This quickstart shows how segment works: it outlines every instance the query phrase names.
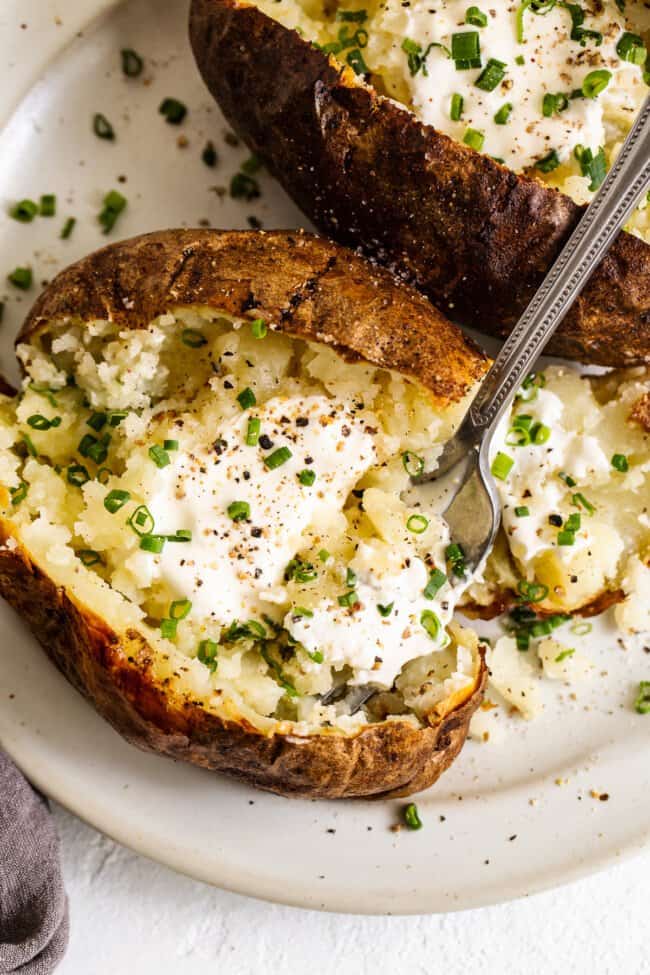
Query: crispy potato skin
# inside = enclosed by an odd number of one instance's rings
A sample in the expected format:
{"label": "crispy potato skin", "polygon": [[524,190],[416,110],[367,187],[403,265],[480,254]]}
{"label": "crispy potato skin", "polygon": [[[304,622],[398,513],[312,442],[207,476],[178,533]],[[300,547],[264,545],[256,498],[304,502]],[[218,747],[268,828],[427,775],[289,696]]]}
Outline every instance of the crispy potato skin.
{"label": "crispy potato skin", "polygon": [[[330,343],[347,359],[363,359],[410,374],[424,384],[442,405],[457,402],[487,367],[487,360],[422,297],[340,247],[307,234],[198,231],[166,231],[110,245],[61,273],[38,299],[17,341],[38,343],[53,323],[108,318],[130,328],[145,325],[157,315],[183,305],[207,305],[235,315],[264,316],[274,327],[289,334]],[[482,657],[475,685],[446,715],[430,714],[428,727],[417,728],[399,719],[366,726],[353,735],[326,733],[304,737],[278,733],[266,735],[246,721],[226,721],[194,699],[180,697],[154,677],[151,648],[136,630],[121,635],[53,582],[12,535],[10,523],[0,520],[0,594],[24,619],[49,656],[66,677],[126,739],[144,749],[227,774],[281,795],[314,798],[382,797],[405,795],[429,787],[452,762],[464,743],[471,717],[481,701],[487,673]]]}
{"label": "crispy potato skin", "polygon": [[231,775],[258,787],[283,795],[310,798],[386,797],[405,795],[427,788],[449,767],[464,743],[471,717],[482,699],[487,673],[483,659],[473,693],[457,708],[425,728],[417,729],[404,722],[394,721],[367,726],[353,736],[335,734],[304,737],[276,734],[267,736],[246,723],[227,722],[189,698],[173,697],[152,675],[150,650],[141,635],[133,631],[121,638],[89,609],[79,605],[43,573],[19,544],[14,544],[9,526],[0,522],[0,593],[27,623],[51,660],[107,721],[127,740],[143,749]]}
{"label": "crispy potato skin", "polygon": [[37,300],[17,338],[17,343],[36,341],[52,322],[109,318],[126,328],[142,327],[158,315],[181,306],[207,305],[238,316],[264,317],[274,329],[301,338],[327,343],[349,361],[364,359],[378,366],[396,370],[419,381],[441,407],[461,400],[488,367],[488,360],[478,348],[416,292],[396,281],[386,270],[374,267],[345,248],[304,232],[167,230],[119,242],[94,253],[60,273]]}
{"label": "crispy potato skin", "polygon": [[[342,243],[356,245],[412,282],[455,320],[502,337],[511,329],[584,211],[564,195],[528,177],[520,176],[419,121],[411,112],[389,101],[300,37],[253,7],[233,0],[191,0],[190,39],[202,77],[232,126],[248,143],[317,226]],[[650,361],[650,245],[622,232],[550,343],[547,351],[585,362],[621,366]]]}

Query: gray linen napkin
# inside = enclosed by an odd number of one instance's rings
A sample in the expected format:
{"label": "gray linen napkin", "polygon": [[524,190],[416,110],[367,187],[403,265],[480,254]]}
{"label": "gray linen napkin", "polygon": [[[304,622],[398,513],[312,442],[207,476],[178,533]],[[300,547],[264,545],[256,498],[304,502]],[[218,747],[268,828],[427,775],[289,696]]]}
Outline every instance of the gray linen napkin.
{"label": "gray linen napkin", "polygon": [[68,908],[60,868],[58,839],[53,821],[44,799],[37,795],[5,753],[0,750],[0,975],[50,975],[64,955],[68,940]]}

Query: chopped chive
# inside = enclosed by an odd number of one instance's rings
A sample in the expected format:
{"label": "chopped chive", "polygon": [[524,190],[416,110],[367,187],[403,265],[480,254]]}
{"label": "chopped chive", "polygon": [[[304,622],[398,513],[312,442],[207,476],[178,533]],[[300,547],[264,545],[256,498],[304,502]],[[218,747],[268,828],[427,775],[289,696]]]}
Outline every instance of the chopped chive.
{"label": "chopped chive", "polygon": [[207,338],[198,330],[190,328],[185,328],[181,334],[181,340],[183,344],[191,348],[199,348],[207,344]]}
{"label": "chopped chive", "polygon": [[149,534],[141,537],[140,545],[140,549],[154,554],[160,554],[164,547],[166,539],[165,536]]}
{"label": "chopped chive", "polygon": [[77,556],[85,567],[90,567],[102,562],[101,556],[97,551],[90,549],[83,549],[76,552]]}
{"label": "chopped chive", "polygon": [[490,58],[483,70],[475,82],[475,86],[480,89],[486,91],[493,91],[501,82],[504,78],[506,73],[506,64],[498,59]]}
{"label": "chopped chive", "polygon": [[423,610],[420,616],[420,622],[422,626],[432,640],[437,639],[441,628],[441,624],[437,615],[433,611],[426,609],[428,610]]}
{"label": "chopped chive", "polygon": [[30,390],[47,399],[51,406],[58,408],[58,403],[55,397],[55,391],[48,387],[31,382],[28,386]]}
{"label": "chopped chive", "polygon": [[558,532],[557,541],[559,546],[570,546],[574,545],[575,541],[575,533],[567,529],[563,529]]}
{"label": "chopped chive", "polygon": [[51,428],[60,426],[61,422],[61,417],[59,416],[55,417],[51,420],[40,414],[34,414],[27,418],[27,424],[33,429],[41,431],[49,430]]}
{"label": "chopped chive", "polygon": [[567,659],[571,657],[575,654],[575,649],[566,649],[560,653],[556,656],[554,662],[560,663]]}
{"label": "chopped chive", "polygon": [[350,588],[354,587],[357,581],[357,577],[355,571],[349,567],[346,570],[346,585]]}
{"label": "chopped chive", "polygon": [[305,486],[311,486],[315,483],[316,475],[314,471],[309,469],[305,469],[300,471],[297,476],[300,483]]}
{"label": "chopped chive", "polygon": [[170,618],[177,621],[185,619],[189,614],[192,608],[192,602],[188,599],[182,599],[173,601],[170,606],[169,613]]}
{"label": "chopped chive", "polygon": [[517,55],[515,59],[515,63],[519,66],[523,66],[525,63],[525,57],[522,55]]}
{"label": "chopped chive", "polygon": [[33,457],[38,457],[38,451],[32,440],[30,436],[24,433],[22,440],[29,454]]}
{"label": "chopped chive", "polygon": [[625,31],[620,38],[616,46],[616,51],[621,59],[639,66],[643,66],[646,62],[647,52],[642,38],[638,35]]}
{"label": "chopped chive", "polygon": [[60,234],[60,239],[64,240],[69,239],[71,235],[76,224],[76,218],[72,217],[69,217],[64,224]]}
{"label": "chopped chive", "polygon": [[350,22],[362,24],[367,20],[367,11],[363,9],[351,11],[337,10],[336,17],[337,20],[343,22]]}
{"label": "chopped chive", "polygon": [[558,477],[569,487],[575,487],[577,483],[573,477],[565,472],[561,471],[562,472],[558,472]]}
{"label": "chopped chive", "polygon": [[327,562],[330,557],[330,553],[325,549],[321,549],[318,554],[320,561],[324,563]]}
{"label": "chopped chive", "polygon": [[380,604],[376,604],[377,611],[382,618],[386,618],[390,616],[394,607],[394,601],[389,604],[385,605]]}
{"label": "chopped chive", "polygon": [[141,537],[147,535],[152,535],[155,525],[154,518],[146,505],[140,505],[135,510],[127,522],[136,534]]}
{"label": "chopped chive", "polygon": [[471,6],[466,10],[465,23],[478,27],[487,27],[488,19],[487,15],[476,6]]}
{"label": "chopped chive", "polygon": [[427,528],[429,524],[429,520],[421,514],[413,514],[408,519],[406,523],[407,529],[413,533],[418,534],[422,534]]}
{"label": "chopped chive", "polygon": [[264,458],[264,465],[270,470],[276,469],[284,464],[292,457],[292,453],[288,447],[284,446],[279,448],[269,455]]}
{"label": "chopped chive", "polygon": [[111,190],[105,196],[103,202],[103,207],[98,216],[98,221],[102,226],[104,234],[108,234],[114,227],[120,214],[124,211],[127,205],[127,200],[119,191]]}
{"label": "chopped chive", "polygon": [[483,133],[473,128],[468,128],[463,137],[463,143],[467,145],[475,151],[480,152],[483,148],[485,137]]}
{"label": "chopped chive", "polygon": [[254,338],[261,339],[265,337],[269,331],[265,321],[260,318],[251,322],[251,331]]}
{"label": "chopped chive", "polygon": [[38,213],[38,205],[32,199],[23,199],[16,203],[10,211],[10,216],[17,221],[25,223],[32,222],[34,218]]}
{"label": "chopped chive", "polygon": [[216,671],[218,664],[217,655],[218,657],[218,645],[214,640],[206,639],[199,642],[197,653],[197,659],[209,669],[212,674]]}
{"label": "chopped chive", "polygon": [[451,98],[450,109],[450,119],[454,121],[459,121],[462,117],[464,102],[463,96],[458,93],[454,93]]}
{"label": "chopped chive", "polygon": [[530,514],[530,509],[526,506],[519,506],[514,508],[516,517],[528,517]]}
{"label": "chopped chive", "polygon": [[26,482],[21,480],[19,487],[10,488],[11,506],[18,507],[27,496],[29,490],[29,486]]}
{"label": "chopped chive", "polygon": [[134,49],[122,49],[120,53],[121,55],[121,65],[123,74],[128,77],[137,77],[142,73],[143,67],[143,59]]}
{"label": "chopped chive", "polygon": [[258,442],[261,428],[261,419],[253,417],[248,420],[245,442],[247,446],[256,446]]}
{"label": "chopped chive", "polygon": [[178,621],[174,619],[162,619],[160,625],[161,637],[172,640],[176,637],[177,631]]}
{"label": "chopped chive", "polygon": [[111,469],[107,467],[101,467],[97,472],[96,479],[99,483],[103,484],[107,484],[109,479],[113,474]]}
{"label": "chopped chive", "polygon": [[250,504],[245,501],[234,501],[229,504],[227,508],[228,516],[235,522],[246,520],[250,517]]}
{"label": "chopped chive", "polygon": [[86,422],[88,426],[89,426],[97,432],[100,432],[107,422],[107,417],[106,413],[94,412]]}
{"label": "chopped chive", "polygon": [[560,159],[555,149],[553,149],[545,156],[535,163],[535,168],[544,173],[548,173],[556,169],[560,164]]}
{"label": "chopped chive", "polygon": [[161,103],[159,107],[159,113],[164,116],[168,124],[176,125],[180,125],[183,121],[187,114],[187,108],[182,102],[172,97],[167,97]]}
{"label": "chopped chive", "polygon": [[355,590],[351,590],[339,596],[338,597],[338,602],[341,607],[347,608],[354,607],[359,601],[358,595]]}
{"label": "chopped chive", "polygon": [[517,648],[520,652],[524,652],[529,651],[531,635],[528,629],[523,628],[517,630],[515,633],[515,637]]}
{"label": "chopped chive", "polygon": [[67,470],[67,482],[77,487],[81,487],[82,486],[91,479],[88,471],[83,465],[70,465]]}
{"label": "chopped chive", "polygon": [[566,110],[569,104],[569,98],[563,93],[545,93],[543,97],[542,106],[542,113],[544,117],[552,117]]}
{"label": "chopped chive", "polygon": [[530,604],[541,602],[548,596],[549,590],[546,585],[536,582],[529,582],[525,580],[520,580],[517,587],[518,594],[523,601]]}
{"label": "chopped chive", "polygon": [[452,543],[445,548],[445,558],[450,564],[454,574],[460,578],[464,578],[466,570],[465,555],[461,546],[456,543]]}
{"label": "chopped chive", "polygon": [[627,456],[623,454],[616,453],[612,456],[611,461],[611,466],[619,472],[624,473],[629,470],[629,464]]}
{"label": "chopped chive", "polygon": [[250,387],[247,387],[237,395],[237,399],[242,409],[245,410],[255,406],[257,401],[254,393]]}
{"label": "chopped chive", "polygon": [[531,428],[531,442],[537,445],[541,445],[545,443],[550,439],[551,431],[549,427],[541,423],[536,423]]}
{"label": "chopped chive", "polygon": [[594,99],[606,89],[612,77],[611,72],[605,69],[600,69],[589,72],[584,79],[582,85],[582,91],[585,97]]}
{"label": "chopped chive", "polygon": [[581,515],[578,513],[573,513],[568,516],[564,525],[565,529],[569,531],[575,532],[581,529]]}
{"label": "chopped chive", "polygon": [[163,443],[163,449],[166,451],[175,451],[179,449],[179,441],[174,439],[165,439]]}
{"label": "chopped chive", "polygon": [[314,614],[312,610],[301,606],[295,606],[291,612],[293,616],[304,618],[312,618]]}
{"label": "chopped chive", "polygon": [[151,460],[155,463],[157,467],[161,469],[169,465],[171,462],[168,452],[162,447],[158,445],[152,445],[148,450],[148,454]]}
{"label": "chopped chive", "polygon": [[583,636],[589,634],[592,630],[592,624],[586,621],[583,620],[579,621],[575,621],[570,628],[572,633],[579,636]]}
{"label": "chopped chive", "polygon": [[290,697],[294,697],[298,696],[298,692],[291,682],[286,677],[283,672],[281,667],[270,655],[264,644],[262,644],[259,652],[269,668],[274,673],[278,683]]}
{"label": "chopped chive", "polygon": [[8,281],[16,287],[22,290],[28,290],[32,285],[33,277],[31,268],[25,267],[16,267],[8,276]]}
{"label": "chopped chive", "polygon": [[260,197],[261,193],[260,187],[258,181],[253,177],[242,172],[237,172],[232,178],[230,184],[230,194],[233,199],[243,199],[249,202]]}
{"label": "chopped chive", "polygon": [[402,460],[403,466],[409,476],[414,477],[421,475],[423,473],[425,463],[423,458],[411,451],[407,451],[402,454]]}
{"label": "chopped chive", "polygon": [[180,543],[191,542],[192,538],[192,531],[188,529],[178,529],[175,534],[165,536],[166,540],[172,542],[178,542]]}
{"label": "chopped chive", "polygon": [[506,103],[500,107],[494,116],[494,122],[499,125],[505,125],[509,119],[513,109],[512,103]]}
{"label": "chopped chive", "polygon": [[114,128],[106,117],[106,116],[101,113],[96,113],[93,117],[93,123],[92,125],[94,134],[99,138],[104,140],[111,141],[115,140],[115,135]]}
{"label": "chopped chive", "polygon": [[130,499],[131,496],[129,491],[118,489],[112,489],[106,496],[104,500],[104,508],[111,513],[115,513],[123,507]]}
{"label": "chopped chive", "polygon": [[430,600],[434,598],[437,593],[448,580],[446,575],[440,569],[436,568],[431,571],[428,582],[423,591],[423,595]]}
{"label": "chopped chive", "polygon": [[118,426],[128,415],[128,410],[114,410],[107,413],[107,419],[110,426],[114,428]]}
{"label": "chopped chive", "polygon": [[508,455],[502,452],[498,452],[493,461],[491,468],[491,472],[493,476],[501,480],[506,480],[514,464],[514,460]]}
{"label": "chopped chive", "polygon": [[590,191],[597,190],[604,180],[607,172],[607,164],[603,147],[600,147],[594,156],[592,150],[579,145],[574,148],[574,155],[579,163],[582,175],[590,179],[589,187]]}
{"label": "chopped chive", "polygon": [[639,692],[635,702],[635,710],[640,714],[644,715],[650,713],[650,681],[641,681],[639,684]]}
{"label": "chopped chive", "polygon": [[40,198],[39,212],[41,216],[49,218],[56,215],[57,198],[55,194],[43,194]]}
{"label": "chopped chive", "polygon": [[456,32],[451,36],[451,56],[454,61],[457,70],[464,70],[481,67],[480,40],[478,31]]}
{"label": "chopped chive", "polygon": [[284,575],[285,581],[294,580],[300,583],[304,583],[313,581],[317,578],[318,574],[312,563],[308,562],[304,562],[299,558],[294,558],[288,564],[285,570]]}
{"label": "chopped chive", "polygon": [[210,139],[206,144],[202,152],[202,156],[201,157],[203,162],[207,167],[212,168],[216,167],[218,160],[218,155],[213,142]]}
{"label": "chopped chive", "polygon": [[574,506],[583,508],[589,515],[593,515],[596,509],[594,505],[581,493],[573,493],[571,501]]}
{"label": "chopped chive", "polygon": [[417,807],[415,803],[409,803],[404,810],[404,820],[407,827],[412,830],[417,830],[421,829],[423,825],[419,815]]}

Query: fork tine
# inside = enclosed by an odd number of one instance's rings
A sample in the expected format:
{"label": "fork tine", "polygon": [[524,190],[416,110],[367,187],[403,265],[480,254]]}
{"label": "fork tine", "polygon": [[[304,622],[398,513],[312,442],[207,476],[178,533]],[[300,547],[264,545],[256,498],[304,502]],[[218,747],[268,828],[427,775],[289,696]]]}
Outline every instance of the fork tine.
{"label": "fork tine", "polygon": [[470,569],[476,568],[482,561],[492,546],[500,524],[500,505],[495,486],[490,475],[486,476],[486,452],[473,451],[463,483],[442,515],[449,526],[451,539],[462,547],[465,557],[466,563]]}

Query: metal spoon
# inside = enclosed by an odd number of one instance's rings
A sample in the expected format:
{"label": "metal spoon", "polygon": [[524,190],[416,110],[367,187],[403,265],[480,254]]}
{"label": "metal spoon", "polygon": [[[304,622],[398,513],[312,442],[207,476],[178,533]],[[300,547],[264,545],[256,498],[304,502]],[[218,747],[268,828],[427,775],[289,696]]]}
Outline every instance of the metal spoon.
{"label": "metal spoon", "polygon": [[412,477],[411,482],[418,485],[436,479],[448,472],[457,475],[459,486],[444,514],[453,541],[461,546],[468,569],[477,567],[492,548],[500,523],[500,504],[489,461],[490,445],[499,422],[509,408],[524,377],[531,371],[546,342],[558,327],[650,182],[650,101],[648,97],[615,162],[598,192],[493,363],[457,432],[445,445],[435,469]]}

